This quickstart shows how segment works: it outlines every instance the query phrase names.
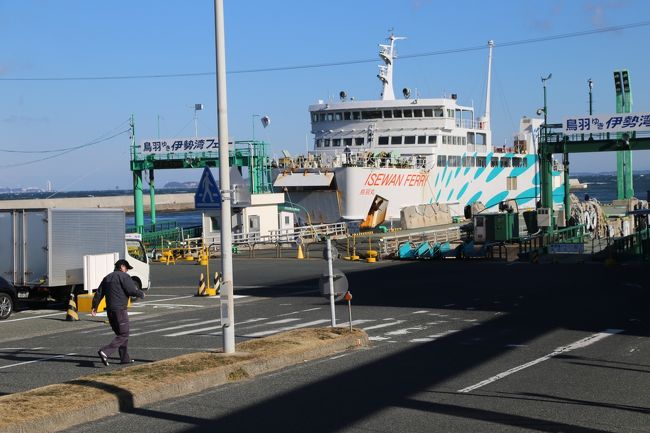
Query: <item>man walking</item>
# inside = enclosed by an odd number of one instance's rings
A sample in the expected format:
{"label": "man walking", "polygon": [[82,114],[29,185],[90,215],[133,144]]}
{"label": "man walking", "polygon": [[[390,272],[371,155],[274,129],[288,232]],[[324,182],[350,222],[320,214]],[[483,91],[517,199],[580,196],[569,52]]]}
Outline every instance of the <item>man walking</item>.
{"label": "man walking", "polygon": [[108,357],[118,348],[121,364],[129,364],[133,362],[129,357],[127,348],[129,335],[129,321],[127,309],[129,297],[134,297],[145,298],[145,293],[138,289],[127,273],[128,270],[132,268],[126,260],[120,259],[115,264],[115,270],[104,278],[93,298],[91,315],[96,315],[98,305],[105,296],[106,300],[106,308],[108,319],[112,329],[116,335],[114,339],[107,345],[101,348],[98,352],[99,357],[104,365],[109,366]]}

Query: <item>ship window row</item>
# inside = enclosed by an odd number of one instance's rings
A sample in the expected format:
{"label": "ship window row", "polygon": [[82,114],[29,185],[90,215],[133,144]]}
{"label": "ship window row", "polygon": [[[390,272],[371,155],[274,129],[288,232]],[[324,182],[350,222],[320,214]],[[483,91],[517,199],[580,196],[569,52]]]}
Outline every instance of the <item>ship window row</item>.
{"label": "ship window row", "polygon": [[[487,157],[477,156],[444,155],[437,155],[437,166],[442,167],[487,167]],[[528,162],[526,158],[512,157],[490,157],[490,167],[527,167]]]}
{"label": "ship window row", "polygon": [[412,145],[417,144],[421,145],[430,144],[437,144],[437,136],[433,135],[431,136],[421,135],[417,136],[413,135],[407,136],[378,136],[378,145]]}
{"label": "ship window row", "polygon": [[356,137],[352,138],[346,138],[324,139],[316,139],[315,143],[317,148],[326,147],[342,147],[353,146],[362,146],[366,143],[364,137]]}
{"label": "ship window row", "polygon": [[435,108],[401,109],[377,110],[349,111],[319,113],[312,113],[312,123],[330,121],[353,120],[369,120],[382,119],[405,118],[432,118],[436,117],[441,118],[445,117],[454,118],[455,114],[454,109],[447,109],[440,107]]}

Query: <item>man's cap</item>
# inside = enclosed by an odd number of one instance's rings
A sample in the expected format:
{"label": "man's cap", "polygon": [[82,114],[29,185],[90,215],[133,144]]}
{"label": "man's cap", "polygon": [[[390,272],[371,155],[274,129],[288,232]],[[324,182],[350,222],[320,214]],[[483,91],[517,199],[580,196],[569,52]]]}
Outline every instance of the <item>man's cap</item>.
{"label": "man's cap", "polygon": [[123,264],[128,270],[133,269],[133,267],[124,259],[119,259],[115,264],[115,269],[118,270]]}

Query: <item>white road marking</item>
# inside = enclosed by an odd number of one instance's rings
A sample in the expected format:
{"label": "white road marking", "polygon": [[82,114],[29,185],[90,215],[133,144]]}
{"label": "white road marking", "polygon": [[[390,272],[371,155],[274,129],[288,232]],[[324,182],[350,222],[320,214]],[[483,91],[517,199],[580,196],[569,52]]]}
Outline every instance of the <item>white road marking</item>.
{"label": "white road marking", "polygon": [[[219,329],[223,326],[220,324],[216,326],[207,327],[185,331],[169,334],[164,335],[164,337],[173,337],[186,335]],[[265,318],[255,318],[237,323],[235,323],[236,326],[259,321],[264,320],[268,320]],[[205,324],[215,322],[220,322],[220,319],[216,320],[203,322],[187,325],[183,325],[183,327],[194,326],[200,324]]]}
{"label": "white road marking", "polygon": [[524,369],[535,365],[561,354],[577,349],[586,347],[612,335],[625,331],[621,329],[608,329],[603,332],[594,334],[563,347],[559,347],[554,351],[544,356],[501,373],[476,384],[456,391],[462,393],[467,393],[501,379]]}
{"label": "white road marking", "polygon": [[368,338],[370,339],[368,340],[373,341],[380,341],[387,340],[390,338],[388,337],[376,336],[372,336]]}
{"label": "white road marking", "polygon": [[381,324],[362,328],[365,331],[377,329],[386,327],[395,326],[405,322],[405,320],[398,320],[398,321],[386,323]]}
{"label": "white road marking", "polygon": [[270,322],[266,323],[270,325],[271,325],[287,323],[295,321],[302,320],[299,318],[289,318],[285,319],[282,319]]}
{"label": "white road marking", "polygon": [[216,323],[220,322],[220,318],[211,320],[199,322],[187,324],[174,326],[173,327],[161,328],[143,332],[131,334],[130,337],[136,336],[153,333],[179,329],[184,328],[212,323]]}
{"label": "white road marking", "polygon": [[337,356],[331,357],[328,359],[333,360],[341,358],[346,356],[349,354],[342,354]]}
{"label": "white road marking", "polygon": [[[143,312],[138,312],[128,311],[127,313],[129,317],[132,316],[143,314]],[[105,312],[96,313],[95,317],[107,317],[107,313],[104,311]],[[92,317],[93,316],[89,313],[85,314]]]}
{"label": "white road marking", "polygon": [[28,317],[12,319],[8,319],[1,321],[0,320],[0,324],[5,324],[17,321],[27,320],[36,319],[44,317],[49,317],[58,315],[62,315],[65,313],[62,311],[59,312],[50,314]]}
{"label": "white road marking", "polygon": [[[146,301],[138,301],[137,304],[140,305],[153,303],[169,301],[174,300],[191,298],[195,296],[193,295],[188,295],[190,296],[186,296],[174,297],[165,299]],[[136,306],[136,303],[132,304]]]}
{"label": "white road marking", "polygon": [[[372,319],[368,320],[361,319],[359,320],[353,320],[352,322],[352,326],[354,326],[365,323],[376,321]],[[350,326],[350,322],[348,320],[347,322],[337,323],[337,327],[348,327]]]}
{"label": "white road marking", "polygon": [[317,308],[313,308],[302,310],[292,312],[278,315],[277,317],[281,317],[291,315],[298,314],[304,312],[316,311],[321,309],[321,307],[315,307]]}
{"label": "white road marking", "polygon": [[429,313],[429,311],[425,310],[418,310],[420,311],[416,311],[411,314],[420,314]]}
{"label": "white road marking", "polygon": [[[145,306],[164,307],[174,307],[172,308],[181,307],[191,307],[202,308],[203,306],[204,305],[186,304],[170,304],[156,303],[152,303]],[[134,304],[131,306],[135,307],[144,306],[142,305]]]}
{"label": "white road marking", "polygon": [[400,335],[404,335],[408,334],[412,331],[420,331],[428,328],[426,327],[421,326],[418,326],[414,327],[410,327],[388,332],[384,335],[393,336]]}
{"label": "white road marking", "polygon": [[431,342],[436,340],[440,338],[458,331],[459,330],[449,330],[440,333],[421,338],[417,338],[409,340],[409,342],[416,343],[420,343]]}
{"label": "white road marking", "polygon": [[41,359],[22,362],[19,363],[2,366],[1,365],[0,369],[4,369],[33,363],[45,361],[53,359],[62,358],[66,356],[69,356],[76,355],[76,353],[67,353],[69,354],[62,355],[58,355]]}
{"label": "white road marking", "polygon": [[317,320],[310,322],[308,322],[291,326],[282,327],[270,330],[257,332],[255,333],[243,335],[243,337],[247,337],[251,338],[264,336],[286,331],[312,326],[328,322],[330,322],[330,319],[320,319],[322,320]]}

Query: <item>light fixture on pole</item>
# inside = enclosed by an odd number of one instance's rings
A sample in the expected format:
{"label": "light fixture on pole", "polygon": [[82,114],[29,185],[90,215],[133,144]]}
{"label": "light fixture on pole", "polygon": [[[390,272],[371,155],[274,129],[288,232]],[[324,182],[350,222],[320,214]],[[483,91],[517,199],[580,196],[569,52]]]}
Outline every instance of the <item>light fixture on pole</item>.
{"label": "light fixture on pole", "polygon": [[195,137],[198,137],[198,123],[197,112],[203,110],[203,104],[195,104],[194,107],[194,119],[195,133]]}

